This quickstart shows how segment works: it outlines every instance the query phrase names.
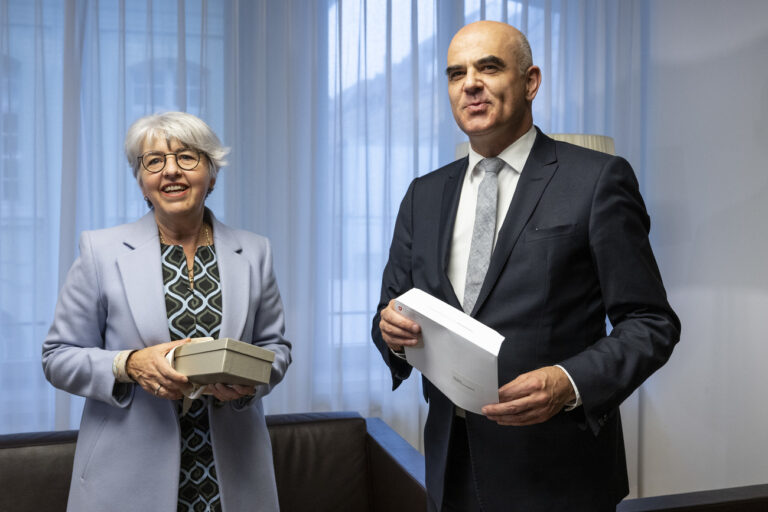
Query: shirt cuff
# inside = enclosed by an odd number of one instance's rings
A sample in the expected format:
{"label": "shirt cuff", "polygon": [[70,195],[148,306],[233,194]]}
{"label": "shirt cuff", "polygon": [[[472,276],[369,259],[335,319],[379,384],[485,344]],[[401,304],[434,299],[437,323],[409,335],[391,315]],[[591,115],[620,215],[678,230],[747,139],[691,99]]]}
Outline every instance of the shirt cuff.
{"label": "shirt cuff", "polygon": [[404,351],[402,352],[397,352],[393,350],[390,347],[390,352],[400,359],[407,361],[406,355]]}
{"label": "shirt cuff", "polygon": [[567,370],[560,365],[555,365],[556,367],[561,369],[565,374],[568,378],[570,382],[575,393],[576,398],[572,401],[565,404],[565,411],[570,411],[580,406],[582,403],[581,397],[578,389],[575,383],[570,375]]}
{"label": "shirt cuff", "polygon": [[113,360],[112,369],[113,375],[118,383],[132,383],[133,381],[128,375],[126,371],[126,364],[128,357],[136,350],[126,350],[118,352],[118,353]]}

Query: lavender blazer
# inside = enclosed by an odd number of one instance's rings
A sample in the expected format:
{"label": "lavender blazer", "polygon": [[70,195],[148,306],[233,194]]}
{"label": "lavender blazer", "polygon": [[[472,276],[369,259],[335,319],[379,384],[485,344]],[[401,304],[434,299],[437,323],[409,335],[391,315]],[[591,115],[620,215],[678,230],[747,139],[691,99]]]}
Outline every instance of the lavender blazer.
{"label": "lavender blazer", "polygon": [[[120,350],[141,348],[170,341],[162,278],[160,248],[154,216],[151,212],[135,222],[108,229],[83,232],[80,241],[80,255],[69,272],[56,307],[54,320],[42,348],[42,363],[46,377],[55,387],[86,398],[75,455],[68,510],[81,512],[110,510],[171,512],[176,510],[180,459],[180,432],[174,403],[154,396],[133,383],[116,393],[111,361]],[[291,344],[285,339],[283,307],[273,272],[269,240],[256,234],[227,227],[211,216],[222,289],[223,311],[220,336],[234,338],[272,350],[276,355],[269,384],[257,387],[255,398],[209,407],[211,437],[224,510],[275,511],[279,508],[269,439],[261,399],[282,379],[291,360]]]}

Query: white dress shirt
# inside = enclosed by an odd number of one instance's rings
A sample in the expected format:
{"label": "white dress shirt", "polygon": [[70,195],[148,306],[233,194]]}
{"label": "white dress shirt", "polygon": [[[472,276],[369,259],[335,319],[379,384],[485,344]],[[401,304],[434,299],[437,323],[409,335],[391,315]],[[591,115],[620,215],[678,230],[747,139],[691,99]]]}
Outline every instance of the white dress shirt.
{"label": "white dress shirt", "polygon": [[[451,248],[448,270],[448,276],[460,304],[463,303],[466,277],[472,236],[474,226],[476,205],[479,185],[483,178],[482,171],[476,166],[484,157],[473,150],[470,145],[468,168],[463,181],[452,237]],[[498,197],[496,223],[493,244],[495,248],[499,232],[505,219],[517,186],[520,175],[528,158],[536,137],[536,129],[532,126],[526,133],[497,155],[505,164],[498,174]],[[566,370],[561,365],[556,365],[566,374],[576,394],[576,400],[568,404],[566,409],[570,410],[581,404],[581,398],[575,383]]]}
{"label": "white dress shirt", "polygon": [[[474,151],[470,146],[468,168],[464,178],[452,236],[448,275],[459,303],[463,303],[465,283],[475,216],[477,197],[479,185],[483,178],[483,172],[476,166],[484,157]],[[516,188],[520,174],[527,160],[536,137],[536,129],[532,126],[530,130],[497,155],[506,163],[498,174],[498,204],[493,246],[495,248],[499,232],[508,210]]]}

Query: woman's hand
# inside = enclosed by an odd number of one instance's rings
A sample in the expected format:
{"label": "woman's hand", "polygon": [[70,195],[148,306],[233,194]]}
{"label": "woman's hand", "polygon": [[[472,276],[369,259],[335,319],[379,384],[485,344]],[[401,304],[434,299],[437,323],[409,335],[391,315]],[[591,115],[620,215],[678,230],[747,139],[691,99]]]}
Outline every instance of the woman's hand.
{"label": "woman's hand", "polygon": [[255,392],[255,387],[235,384],[230,385],[226,384],[218,383],[214,384],[208,385],[208,391],[217,399],[222,402],[232,401],[240,398],[253,395]]}
{"label": "woman's hand", "polygon": [[189,386],[187,377],[172,368],[165,358],[168,352],[175,347],[188,343],[190,338],[174,341],[152,346],[133,352],[129,357],[126,363],[126,373],[146,391],[151,394],[166,399],[175,400],[183,398],[183,393]]}

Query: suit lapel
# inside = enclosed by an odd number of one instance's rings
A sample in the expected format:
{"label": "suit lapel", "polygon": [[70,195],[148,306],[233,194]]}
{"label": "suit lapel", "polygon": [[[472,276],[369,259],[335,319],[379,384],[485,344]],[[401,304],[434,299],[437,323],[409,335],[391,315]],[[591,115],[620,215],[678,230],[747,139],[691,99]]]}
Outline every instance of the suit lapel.
{"label": "suit lapel", "polygon": [[211,214],[214,230],[214,238],[222,291],[222,320],[219,337],[229,337],[240,340],[242,339],[247,317],[249,305],[249,293],[252,279],[249,262],[242,252],[242,247],[235,235],[234,231],[220,222]]}
{"label": "suit lapel", "polygon": [[460,310],[461,306],[448,276],[449,259],[456,214],[458,207],[463,181],[468,165],[468,156],[451,164],[443,190],[441,208],[438,257],[441,265],[441,277],[442,290],[447,302]]}
{"label": "suit lapel", "polygon": [[137,222],[131,225],[135,228],[128,232],[122,243],[131,250],[116,259],[131,314],[145,347],[170,340],[164,293],[159,239],[153,213],[149,212]]}
{"label": "suit lapel", "polygon": [[490,264],[472,314],[474,316],[487,298],[494,286],[520,236],[522,231],[535,209],[544,191],[558,168],[554,141],[540,132],[537,127],[537,136],[518,182],[513,198],[498,236],[497,243],[491,258]]}
{"label": "suit lapel", "polygon": [[[123,243],[130,251],[118,257],[117,262],[130,311],[145,346],[170,341],[163,283],[160,247],[154,215],[150,212],[134,224],[134,228],[127,235]],[[232,230],[221,223],[211,214],[214,230],[214,239],[221,282],[223,307],[220,337],[241,338],[247,318],[251,278],[249,263],[242,254],[242,248]]]}

